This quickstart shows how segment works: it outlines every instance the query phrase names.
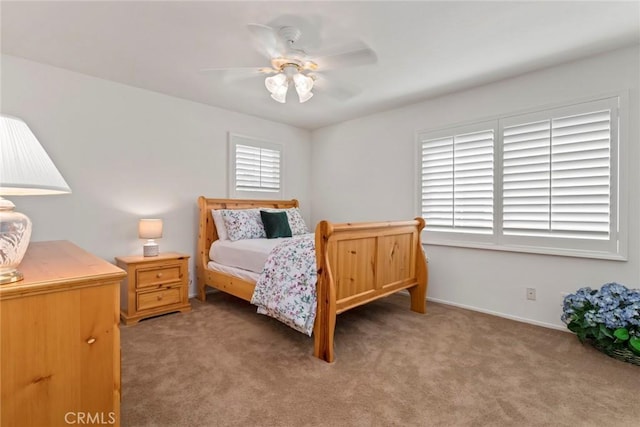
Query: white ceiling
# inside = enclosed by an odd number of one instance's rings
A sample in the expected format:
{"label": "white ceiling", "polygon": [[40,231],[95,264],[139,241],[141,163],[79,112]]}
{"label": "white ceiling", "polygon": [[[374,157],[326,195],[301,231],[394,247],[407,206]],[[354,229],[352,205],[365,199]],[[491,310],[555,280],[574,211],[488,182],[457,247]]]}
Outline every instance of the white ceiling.
{"label": "white ceiling", "polygon": [[[308,129],[313,129],[367,114],[392,108],[615,48],[640,43],[640,1],[499,2],[299,1],[293,2],[201,1],[101,2],[79,1],[12,2],[3,0],[1,4],[1,52],[86,74]],[[227,81],[219,74],[201,72],[202,68],[236,66],[267,66],[269,61],[255,50],[247,27],[248,23],[299,26],[304,33],[300,41],[309,52],[357,40],[363,41],[377,53],[377,64],[327,71],[324,75],[331,83],[360,89],[360,94],[347,100],[338,100],[322,92],[319,78],[314,98],[301,105],[291,95],[285,105],[271,100],[260,76],[233,82]]]}

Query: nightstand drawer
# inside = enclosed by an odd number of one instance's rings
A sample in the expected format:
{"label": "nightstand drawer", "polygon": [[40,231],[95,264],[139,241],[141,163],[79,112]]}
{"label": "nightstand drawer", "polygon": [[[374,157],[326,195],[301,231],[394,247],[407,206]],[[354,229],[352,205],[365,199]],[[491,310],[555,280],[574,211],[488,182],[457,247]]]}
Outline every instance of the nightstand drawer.
{"label": "nightstand drawer", "polygon": [[137,310],[144,310],[172,304],[176,304],[180,302],[180,287],[176,287],[174,288],[169,288],[158,291],[143,293],[137,295]]}
{"label": "nightstand drawer", "polygon": [[180,266],[176,265],[174,266],[170,266],[137,271],[137,288],[151,287],[171,283],[179,282],[182,277]]}

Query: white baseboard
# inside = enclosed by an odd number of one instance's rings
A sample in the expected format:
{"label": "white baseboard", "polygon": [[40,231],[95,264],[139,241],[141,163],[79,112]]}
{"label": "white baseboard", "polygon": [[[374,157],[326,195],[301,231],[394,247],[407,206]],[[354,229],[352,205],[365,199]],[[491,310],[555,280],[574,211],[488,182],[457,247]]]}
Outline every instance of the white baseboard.
{"label": "white baseboard", "polygon": [[570,332],[564,327],[553,324],[548,323],[520,317],[494,311],[467,305],[439,299],[435,298],[427,298],[427,301],[430,301],[443,304],[448,305],[479,312],[504,318],[534,325],[566,332]]}

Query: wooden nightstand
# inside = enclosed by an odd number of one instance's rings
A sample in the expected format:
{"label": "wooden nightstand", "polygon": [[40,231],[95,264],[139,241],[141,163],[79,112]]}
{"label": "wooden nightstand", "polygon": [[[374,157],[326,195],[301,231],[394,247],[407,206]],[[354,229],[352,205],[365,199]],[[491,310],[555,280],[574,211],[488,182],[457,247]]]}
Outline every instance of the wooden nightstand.
{"label": "wooden nightstand", "polygon": [[188,312],[191,308],[188,298],[188,290],[189,278],[188,263],[189,255],[178,253],[163,253],[153,257],[133,256],[119,257],[115,258],[117,265],[127,272],[127,278],[122,282],[121,297],[121,320],[126,325],[136,323],[142,319],[163,314],[179,311]]}

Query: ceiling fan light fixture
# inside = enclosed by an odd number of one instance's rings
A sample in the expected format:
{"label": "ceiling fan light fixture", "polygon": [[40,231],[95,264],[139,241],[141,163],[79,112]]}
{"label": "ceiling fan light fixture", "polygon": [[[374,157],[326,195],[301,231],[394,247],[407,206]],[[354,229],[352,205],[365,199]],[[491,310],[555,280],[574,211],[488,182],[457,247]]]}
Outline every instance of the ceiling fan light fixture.
{"label": "ceiling fan light fixture", "polygon": [[[268,25],[253,23],[248,25],[255,47],[265,56],[269,59],[269,66],[259,67],[210,68],[202,71],[236,71],[240,80],[244,74],[249,77],[259,73],[264,80],[264,84],[273,99],[280,103],[285,103],[288,90],[292,84],[295,88],[300,102],[304,103],[313,97],[312,89],[315,85],[315,80],[322,79],[320,83],[327,77],[315,73],[320,70],[324,71],[344,67],[372,64],[377,62],[377,56],[373,50],[360,40],[355,40],[341,46],[334,46],[329,50],[324,50],[320,56],[312,56],[305,51],[305,43],[316,45],[310,41],[315,37],[302,37],[302,32],[299,28],[288,26],[273,27]],[[327,86],[324,82],[319,89],[339,99],[346,99],[354,96],[359,92],[358,88],[351,89],[337,85]],[[299,21],[295,16],[286,18]]]}

